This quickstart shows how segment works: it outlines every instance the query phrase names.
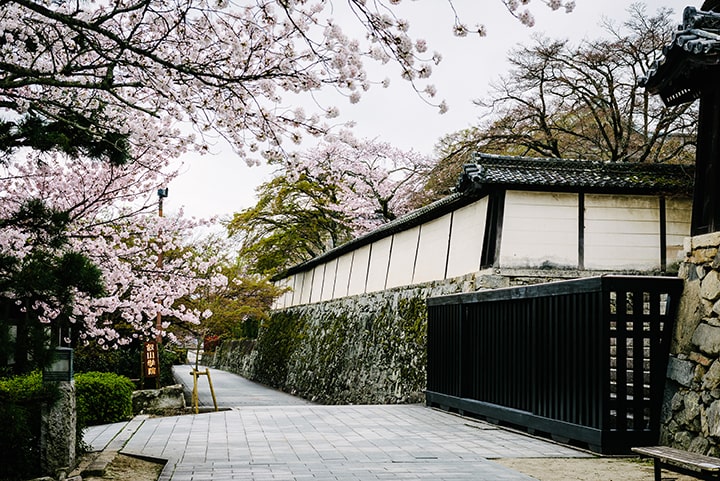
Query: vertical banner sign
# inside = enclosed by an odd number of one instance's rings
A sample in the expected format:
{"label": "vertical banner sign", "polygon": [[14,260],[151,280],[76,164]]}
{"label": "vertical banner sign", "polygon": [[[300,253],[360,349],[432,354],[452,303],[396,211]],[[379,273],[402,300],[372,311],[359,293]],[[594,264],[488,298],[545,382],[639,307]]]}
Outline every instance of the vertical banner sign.
{"label": "vertical banner sign", "polygon": [[158,346],[156,342],[146,342],[144,345],[144,354],[143,358],[144,362],[144,377],[149,378],[153,378],[157,377],[159,373],[158,370],[159,369],[158,362]]}

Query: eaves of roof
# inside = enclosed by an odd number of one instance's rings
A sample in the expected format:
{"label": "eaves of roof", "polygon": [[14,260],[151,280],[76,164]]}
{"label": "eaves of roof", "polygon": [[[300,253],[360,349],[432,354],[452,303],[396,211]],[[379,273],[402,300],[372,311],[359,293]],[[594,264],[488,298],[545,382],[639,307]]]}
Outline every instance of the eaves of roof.
{"label": "eaves of roof", "polygon": [[684,195],[691,195],[694,181],[694,166],[666,164],[624,163],[548,158],[533,158],[493,155],[479,153],[476,157],[476,163],[466,165],[457,185],[457,191],[470,191],[492,187],[523,188],[534,190],[585,192]]}
{"label": "eaves of roof", "polygon": [[663,57],[653,63],[646,77],[640,79],[640,85],[645,87],[649,93],[659,94],[668,107],[696,100],[700,95],[705,84],[715,78],[708,73],[720,71],[720,13],[700,11],[688,5],[683,12],[683,22],[673,36],[671,43],[663,48]]}

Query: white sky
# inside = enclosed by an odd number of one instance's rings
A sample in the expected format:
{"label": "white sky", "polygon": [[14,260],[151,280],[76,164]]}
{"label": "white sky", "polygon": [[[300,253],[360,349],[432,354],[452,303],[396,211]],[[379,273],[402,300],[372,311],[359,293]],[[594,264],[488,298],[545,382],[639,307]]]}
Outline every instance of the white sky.
{"label": "white sky", "polygon": [[[340,121],[354,121],[356,137],[383,140],[403,149],[432,154],[434,145],[444,135],[476,124],[478,112],[472,101],[485,95],[491,82],[507,71],[506,58],[508,51],[519,44],[528,44],[532,34],[543,34],[553,38],[568,38],[574,41],[601,36],[600,20],[606,18],[620,22],[627,18],[626,10],[633,0],[577,0],[574,12],[566,15],[562,10],[553,12],[538,0],[529,3],[537,24],[532,28],[524,27],[506,11],[500,0],[455,0],[455,6],[462,20],[470,26],[482,22],[487,28],[487,37],[469,36],[461,39],[452,35],[453,15],[446,2],[441,0],[404,1],[398,15],[409,20],[411,37],[427,39],[430,51],[439,51],[444,59],[434,69],[430,81],[438,90],[437,98],[447,100],[449,112],[440,116],[437,108],[427,105],[399,75],[397,67],[390,64],[378,67],[368,66],[372,79],[378,82],[387,77],[392,80],[388,89],[378,86],[365,93],[360,103],[352,105],[346,99],[338,97],[334,103],[341,109]],[[255,188],[271,175],[268,167],[249,167],[229,149],[218,149],[217,153],[200,157],[189,155],[183,158],[183,174],[172,182],[164,207],[170,215],[182,207],[186,216],[209,217],[217,215],[224,217],[255,204]],[[672,7],[679,25],[684,7],[690,3],[674,3],[669,0],[646,0],[647,10],[651,15],[660,7]]]}

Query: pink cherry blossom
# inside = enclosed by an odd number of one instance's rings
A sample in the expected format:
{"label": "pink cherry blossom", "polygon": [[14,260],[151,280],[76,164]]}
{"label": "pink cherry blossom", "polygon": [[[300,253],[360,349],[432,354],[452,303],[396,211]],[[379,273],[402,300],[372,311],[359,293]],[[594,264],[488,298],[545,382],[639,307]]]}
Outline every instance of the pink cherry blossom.
{"label": "pink cherry blossom", "polygon": [[[114,167],[95,161],[57,157],[52,163],[34,162],[8,162],[0,166],[1,178],[4,188],[0,196],[0,213],[7,217],[25,200],[42,198],[48,207],[69,212],[71,219],[68,230],[69,244],[64,249],[82,253],[100,268],[106,293],[101,298],[91,298],[77,291],[70,321],[78,326],[83,339],[102,338],[102,343],[123,344],[130,340],[120,338],[114,327],[115,320],[121,319],[130,324],[136,333],[146,338],[165,333],[172,321],[195,324],[212,314],[187,310],[178,301],[206,286],[222,285],[226,280],[216,269],[221,259],[211,256],[202,257],[187,248],[195,229],[204,222],[187,220],[181,216],[159,218],[156,206],[155,189],[167,182],[172,175],[164,175],[141,160],[126,166]],[[17,229],[7,227],[0,230],[0,247],[12,250],[14,256],[21,258],[29,252],[24,246],[27,234]],[[59,305],[52,302],[35,302],[28,306],[19,305],[22,310],[33,310],[41,323],[51,323],[60,313]],[[158,332],[156,322],[158,312],[165,321]],[[161,264],[159,254],[166,253]],[[0,293],[7,297],[12,293]]]}
{"label": "pink cherry blossom", "polygon": [[[336,114],[338,105],[318,105],[318,111],[299,120],[286,107],[297,94],[313,94],[326,86],[333,87],[352,103],[358,101],[366,87],[385,81],[368,78],[366,67],[368,61],[395,62],[418,95],[425,96],[424,80],[430,73],[427,63],[439,61],[440,55],[427,56],[428,42],[411,36],[412,15],[423,15],[422,1],[408,8],[396,0],[348,0],[351,13],[336,21],[333,1],[252,0],[245,2],[197,0],[106,0],[95,2],[9,0],[0,4],[0,113],[11,118],[31,112],[45,119],[63,121],[71,111],[93,120],[88,130],[97,135],[110,131],[128,135],[132,158],[173,158],[189,150],[206,152],[219,134],[251,165],[284,154],[281,139],[326,133],[329,126],[322,121],[323,114]],[[456,19],[451,24],[457,36],[465,36],[472,31],[483,35],[486,29],[479,25],[471,30],[460,16],[453,0],[445,0]],[[533,23],[528,10],[517,10],[530,0],[500,0],[522,23]],[[540,0],[550,8],[572,10],[574,2],[566,0]],[[399,7],[406,9],[409,19],[397,17]]]}
{"label": "pink cherry blossom", "polygon": [[314,148],[297,154],[292,165],[288,166],[288,176],[302,172],[314,178],[322,178],[324,183],[339,186],[338,201],[330,208],[347,215],[343,216],[351,220],[354,234],[361,235],[397,217],[409,212],[412,195],[420,190],[426,173],[434,164],[434,158],[412,151],[404,151],[381,141],[356,139],[348,132],[342,132]]}

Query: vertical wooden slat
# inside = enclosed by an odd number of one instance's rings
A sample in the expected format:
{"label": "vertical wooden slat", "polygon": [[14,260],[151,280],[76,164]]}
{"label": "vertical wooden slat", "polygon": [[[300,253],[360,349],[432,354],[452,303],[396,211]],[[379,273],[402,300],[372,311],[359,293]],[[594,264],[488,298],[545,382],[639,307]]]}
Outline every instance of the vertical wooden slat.
{"label": "vertical wooden slat", "polygon": [[650,364],[649,368],[650,386],[650,426],[660,425],[661,403],[651,402],[655,399],[662,398],[663,394],[662,387],[665,375],[665,371],[657,361],[657,357],[664,355],[661,343],[661,336],[662,336],[660,311],[661,297],[659,290],[655,289],[651,292],[650,303],[650,316],[653,320],[650,325]]}
{"label": "vertical wooden slat", "polygon": [[[616,441],[632,443],[635,433],[659,432],[659,418],[670,333],[675,312],[674,304],[664,314],[660,308],[666,293],[675,300],[683,287],[677,280],[609,276],[596,290],[561,288],[556,292],[545,287],[540,296],[531,289],[523,289],[524,297],[509,295],[507,290],[495,296],[486,292],[480,301],[463,301],[455,305],[431,305],[428,310],[428,391],[438,392],[460,400],[472,400],[509,409],[510,417],[519,411],[527,413],[528,419],[542,419],[543,430],[557,420],[565,431],[570,424],[599,430]],[[613,350],[615,377],[611,379],[611,341],[615,343]],[[458,403],[463,411],[474,404]],[[493,409],[493,417],[504,411]]]}
{"label": "vertical wooden slat", "polygon": [[636,430],[640,430],[645,428],[644,417],[644,350],[645,345],[644,340],[644,322],[646,319],[644,312],[645,289],[637,285],[633,291],[633,299],[634,303],[633,314],[633,348],[632,371],[632,428]]}

